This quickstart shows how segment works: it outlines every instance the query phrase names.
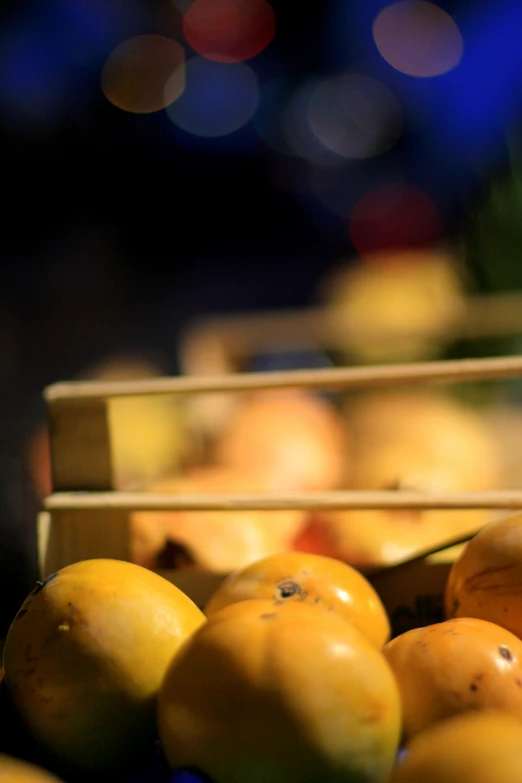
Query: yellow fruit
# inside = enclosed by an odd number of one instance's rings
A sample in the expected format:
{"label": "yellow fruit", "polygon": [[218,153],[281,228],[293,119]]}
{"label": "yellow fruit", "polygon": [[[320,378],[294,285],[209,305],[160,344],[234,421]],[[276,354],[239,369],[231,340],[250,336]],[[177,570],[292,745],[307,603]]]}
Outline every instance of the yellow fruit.
{"label": "yellow fruit", "polygon": [[402,697],[404,738],[407,740],[430,726],[455,714],[470,711],[496,709],[522,716],[522,641],[506,630],[492,623],[472,618],[457,618],[406,632],[394,638],[383,647],[382,651],[396,677]]}
{"label": "yellow fruit", "polygon": [[147,752],[155,736],[155,699],[165,671],[181,643],[205,621],[204,615],[179,589],[158,575],[131,563],[113,560],[87,560],[65,567],[38,585],[25,601],[8,631],[4,651],[5,682],[14,706],[28,730],[43,749],[65,766],[75,770],[98,772],[122,769]]}
{"label": "yellow fruit", "polygon": [[[414,490],[425,493],[488,490],[498,486],[499,462],[493,435],[481,419],[473,412],[449,397],[429,392],[394,391],[390,392],[373,392],[350,404],[347,419],[353,442],[352,479],[354,489]],[[490,520],[490,512],[481,510],[397,510],[371,511],[355,510],[337,511],[315,515],[313,525],[324,552],[349,562],[381,564],[393,562],[461,535],[473,534]]]}
{"label": "yellow fruit", "polygon": [[502,626],[522,639],[522,513],[490,523],[468,542],[460,555],[452,566],[446,587],[445,600],[445,609],[448,617],[459,617],[464,616],[481,618]]}
{"label": "yellow fruit", "polygon": [[357,628],[333,612],[321,612],[306,604],[288,603],[277,606],[264,599],[252,599],[225,607],[210,618],[182,648],[167,671],[158,699],[158,733],[171,767],[197,767],[218,783],[299,783],[340,782],[378,783],[387,781],[395,759],[400,733],[400,701],[396,682],[383,656]]}
{"label": "yellow fruit", "polygon": [[272,600],[275,605],[291,602],[305,603],[328,611],[332,611],[349,620],[379,648],[388,640],[390,633],[389,619],[379,596],[366,578],[358,571],[346,564],[334,559],[313,554],[300,552],[288,552],[261,559],[246,568],[232,574],[227,578],[210,599],[205,608],[205,613],[208,617],[229,604],[254,598]]}
{"label": "yellow fruit", "polygon": [[348,468],[347,440],[335,408],[323,399],[307,391],[285,390],[253,393],[243,401],[232,415],[216,445],[216,461],[221,464],[265,476],[270,489],[277,491],[310,490],[325,490],[337,487],[343,480]]}
{"label": "yellow fruit", "polygon": [[[132,545],[132,559],[140,565],[155,568],[158,554],[168,541],[183,545],[197,564],[212,571],[223,573],[245,566],[260,558],[291,548],[292,541],[304,523],[304,512],[292,509],[277,511],[204,511],[136,512],[131,515]],[[162,481],[150,487],[149,491],[195,494],[221,494],[229,492],[248,493],[265,491],[267,487],[263,477],[236,469],[209,466],[191,471],[185,476]]]}
{"label": "yellow fruit", "polygon": [[[187,429],[179,402],[175,397],[142,395],[138,396],[110,398],[107,408],[112,450],[114,476],[118,488],[132,488],[145,482],[157,480],[167,473],[178,468],[187,446]],[[152,378],[163,374],[161,366],[142,359],[122,356],[112,356],[87,372],[85,376],[96,380],[121,381]]]}
{"label": "yellow fruit", "polygon": [[4,783],[61,783],[59,778],[44,769],[30,763],[17,758],[6,755],[0,754],[0,780]]}
{"label": "yellow fruit", "polygon": [[452,257],[443,251],[431,249],[388,252],[371,256],[370,263],[360,261],[340,269],[324,289],[323,297],[326,301],[328,318],[335,333],[342,337],[341,351],[350,363],[355,360],[366,362],[401,361],[415,361],[433,357],[447,341],[453,324],[463,311],[464,303],[461,275]]}
{"label": "yellow fruit", "polygon": [[432,727],[414,738],[408,747],[407,753],[392,775],[390,783],[520,783],[522,758],[522,718],[506,714],[487,711],[456,716]]}
{"label": "yellow fruit", "polygon": [[431,491],[459,491],[492,489],[497,485],[499,473],[499,456],[491,427],[470,408],[448,395],[439,392],[402,390],[368,392],[349,403],[346,410],[348,425],[353,438],[354,461],[352,473],[354,482],[358,487],[371,489],[395,486]]}

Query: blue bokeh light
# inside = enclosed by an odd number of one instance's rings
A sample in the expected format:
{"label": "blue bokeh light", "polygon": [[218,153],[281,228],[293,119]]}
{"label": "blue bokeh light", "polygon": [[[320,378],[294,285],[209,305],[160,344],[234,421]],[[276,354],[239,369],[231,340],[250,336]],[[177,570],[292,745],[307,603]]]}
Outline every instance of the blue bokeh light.
{"label": "blue bokeh light", "polygon": [[216,138],[227,136],[244,127],[252,118],[258,105],[259,97],[259,89],[257,76],[251,67],[244,63],[222,64],[200,57],[195,57],[186,63],[186,84],[184,94],[165,110],[172,123],[187,133],[203,138]]}

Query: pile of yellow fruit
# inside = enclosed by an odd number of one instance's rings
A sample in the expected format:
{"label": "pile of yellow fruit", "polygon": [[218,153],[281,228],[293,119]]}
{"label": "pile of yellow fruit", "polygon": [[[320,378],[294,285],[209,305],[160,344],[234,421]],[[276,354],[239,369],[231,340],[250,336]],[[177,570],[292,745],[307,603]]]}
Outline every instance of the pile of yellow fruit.
{"label": "pile of yellow fruit", "polygon": [[208,780],[218,783],[458,783],[519,783],[522,779],[522,514],[491,522],[469,542],[451,568],[446,589],[446,620],[390,637],[390,622],[380,597],[366,577],[347,563],[314,553],[292,552],[270,555],[228,575],[202,609],[168,580],[141,566],[123,561],[95,559],[69,565],[36,585],[14,618],[5,641],[1,689],[0,779],[13,783],[50,783],[94,780],[166,783]]}

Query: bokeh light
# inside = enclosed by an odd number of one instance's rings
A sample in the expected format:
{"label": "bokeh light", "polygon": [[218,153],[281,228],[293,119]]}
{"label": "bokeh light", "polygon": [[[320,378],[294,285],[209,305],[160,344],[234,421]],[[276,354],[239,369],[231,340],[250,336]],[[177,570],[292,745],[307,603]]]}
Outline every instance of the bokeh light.
{"label": "bokeh light", "polygon": [[315,77],[303,79],[289,97],[283,109],[281,117],[281,125],[283,137],[288,144],[294,155],[311,160],[326,159],[337,156],[322,143],[312,129],[308,119],[310,102],[313,96],[322,83],[322,79]]}
{"label": "bokeh light", "polygon": [[402,114],[399,102],[391,90],[378,80],[362,74],[347,73],[324,81],[311,94],[308,109],[308,121],[313,132],[325,147],[343,157],[357,159],[369,158],[389,150],[396,142],[402,132]]}
{"label": "bokeh light", "polygon": [[122,43],[110,54],[103,67],[101,74],[101,87],[105,96],[113,105],[127,112],[145,114],[159,111],[167,107],[181,95],[185,86],[185,57],[183,48],[177,41],[159,35],[150,34],[133,37]]}
{"label": "bokeh light", "polygon": [[275,16],[272,6],[264,0],[195,0],[183,17],[183,32],[186,42],[199,54],[209,59],[224,63],[241,62],[252,58],[265,49],[273,39],[276,27]]}
{"label": "bokeh light", "polygon": [[240,129],[250,121],[256,110],[259,98],[259,88],[256,74],[250,66],[244,63],[217,63],[202,57],[196,57],[186,63],[186,88],[183,95],[166,109],[167,116],[177,126],[188,133],[196,136],[214,138],[228,135]]}
{"label": "bokeh light", "polygon": [[395,249],[404,249],[432,245],[441,237],[443,229],[442,219],[437,207],[425,191],[415,185],[397,182],[383,185],[369,191],[361,198],[352,211],[349,220],[349,232],[351,241],[360,256],[367,257],[375,252]]}
{"label": "bokeh light", "polygon": [[402,0],[384,8],[375,19],[373,25],[373,35],[375,44],[381,55],[393,68],[405,74],[416,77],[434,77],[446,73],[457,66],[463,56],[463,40],[458,27],[449,14],[438,6],[424,0]]}

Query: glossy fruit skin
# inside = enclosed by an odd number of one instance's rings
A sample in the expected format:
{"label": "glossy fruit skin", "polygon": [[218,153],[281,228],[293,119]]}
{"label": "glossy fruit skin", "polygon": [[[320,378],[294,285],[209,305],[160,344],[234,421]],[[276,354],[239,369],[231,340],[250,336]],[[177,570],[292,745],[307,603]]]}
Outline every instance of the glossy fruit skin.
{"label": "glossy fruit skin", "polygon": [[189,598],[167,580],[134,564],[115,560],[99,559],[79,562],[63,568],[38,585],[25,601],[9,629],[4,650],[5,682],[12,702],[29,732],[47,753],[70,770],[97,774],[126,768],[146,754],[155,738],[155,699],[165,671],[181,643],[206,620],[204,615]]}
{"label": "glossy fruit skin", "polygon": [[445,612],[448,617],[475,617],[490,621],[502,626],[522,639],[522,514],[516,515],[492,522],[467,543],[464,549],[453,565],[448,578],[445,594]]}
{"label": "glossy fruit skin", "polygon": [[503,783],[520,783],[522,763],[522,719],[508,714],[484,711],[455,716],[428,729],[413,739],[409,745],[403,761],[398,765],[390,779],[390,783]]}
{"label": "glossy fruit skin", "polygon": [[4,783],[62,783],[58,777],[44,769],[30,763],[8,755],[0,754],[0,780]]}
{"label": "glossy fruit skin", "polygon": [[401,724],[399,692],[394,677],[383,656],[359,630],[333,612],[321,612],[306,604],[290,603],[275,607],[272,601],[253,599],[225,607],[210,618],[182,648],[167,671],[158,699],[158,734],[171,767],[199,769],[217,783],[324,783],[383,783],[387,781],[396,756]]}
{"label": "glossy fruit skin", "polygon": [[205,613],[208,618],[225,606],[241,601],[256,598],[271,600],[277,606],[284,602],[298,602],[314,606],[320,609],[331,610],[350,621],[364,633],[376,647],[381,648],[390,637],[390,623],[385,609],[378,594],[366,578],[354,568],[338,560],[304,552],[288,552],[261,559],[246,568],[230,574],[205,606]]}
{"label": "glossy fruit skin", "polygon": [[408,631],[394,638],[383,647],[382,652],[395,674],[401,694],[403,713],[403,736],[406,741],[438,722],[459,713],[481,710],[499,710],[522,716],[522,641],[506,630],[492,623],[474,618],[458,618]]}

